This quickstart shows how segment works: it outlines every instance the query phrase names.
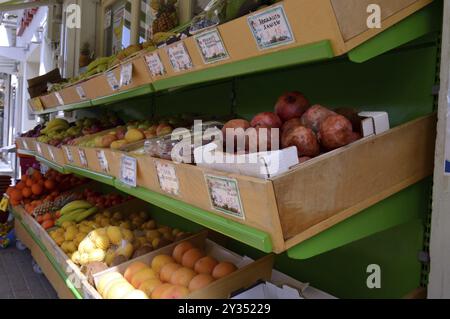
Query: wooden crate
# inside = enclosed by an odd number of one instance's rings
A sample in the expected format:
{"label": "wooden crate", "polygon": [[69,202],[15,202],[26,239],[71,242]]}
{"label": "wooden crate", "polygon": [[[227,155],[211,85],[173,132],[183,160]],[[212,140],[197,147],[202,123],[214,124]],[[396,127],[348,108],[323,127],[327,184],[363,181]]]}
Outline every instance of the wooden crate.
{"label": "wooden crate", "polygon": [[[195,36],[185,39],[181,42],[187,50],[192,62],[192,69],[176,72],[170,62],[168,52],[169,48],[178,45],[177,43],[156,50],[166,70],[166,74],[155,79],[172,77],[189,72],[193,72],[223,64],[239,61],[291,48],[299,47],[323,41],[330,41],[334,54],[338,56],[346,53],[370,39],[429,4],[433,0],[286,0],[248,15],[218,26],[216,30],[220,37],[228,54],[228,58],[211,62],[205,61]],[[283,9],[294,39],[278,45],[259,48],[249,24],[249,18],[281,7]],[[381,6],[381,28],[369,28],[366,23],[369,16],[367,9],[370,4]]]}
{"label": "wooden crate", "polygon": [[[239,268],[235,272],[221,279],[217,280],[208,286],[189,295],[188,299],[224,299],[229,298],[232,293],[241,289],[247,288],[254,284],[259,280],[270,280],[274,261],[274,256],[270,254],[258,260],[253,262],[249,259],[236,254],[207,239],[208,233],[203,232],[186,239],[198,247],[205,250],[207,254],[212,253],[213,257],[220,261],[229,261],[234,263]],[[98,283],[99,278],[110,272],[119,272],[123,274],[129,265],[137,261],[150,265],[153,258],[162,254],[172,255],[173,250],[180,242],[162,248],[128,262],[101,272],[94,275],[95,282]],[[97,292],[93,292],[93,298],[99,299],[103,298]]]}
{"label": "wooden crate", "polygon": [[59,165],[63,166],[66,164],[66,160],[63,149],[44,143],[40,142],[36,142],[36,149],[38,154],[46,159]]}
{"label": "wooden crate", "polygon": [[[137,157],[137,185],[165,195],[219,215],[264,231],[270,234],[275,252],[280,253],[302,242],[419,181],[432,174],[436,123],[436,117],[432,115],[421,118],[390,130],[380,135],[369,137],[299,165],[284,175],[268,180],[233,174],[142,156]],[[224,179],[236,187],[241,205],[241,213],[225,211],[213,206],[206,177]],[[162,187],[156,166],[163,164],[174,174],[177,186],[173,188]],[[120,163],[121,153],[113,152],[116,157],[115,161]],[[120,167],[115,176],[119,178]]]}
{"label": "wooden crate", "polygon": [[40,97],[40,99],[44,108],[45,109],[56,108],[59,104],[58,99],[57,99],[55,94],[53,93],[49,93],[51,94],[45,95]]}

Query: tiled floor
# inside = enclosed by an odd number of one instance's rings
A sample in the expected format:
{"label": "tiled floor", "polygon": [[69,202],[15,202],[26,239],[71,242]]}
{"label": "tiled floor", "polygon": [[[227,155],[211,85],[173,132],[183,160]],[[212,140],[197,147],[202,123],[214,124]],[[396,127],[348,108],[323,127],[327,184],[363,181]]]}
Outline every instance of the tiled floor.
{"label": "tiled floor", "polygon": [[20,251],[13,245],[6,249],[0,249],[0,299],[57,299],[57,294],[56,293],[44,275],[37,274],[33,271],[32,260],[29,250]]}

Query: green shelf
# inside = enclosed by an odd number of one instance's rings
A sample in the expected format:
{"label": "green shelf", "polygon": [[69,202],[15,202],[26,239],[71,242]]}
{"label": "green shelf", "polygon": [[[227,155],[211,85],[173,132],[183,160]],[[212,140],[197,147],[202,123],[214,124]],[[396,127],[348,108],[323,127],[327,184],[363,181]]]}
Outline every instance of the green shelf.
{"label": "green shelf", "polygon": [[[21,224],[33,240],[38,246],[39,248],[45,255],[53,267],[60,277],[65,283],[76,299],[83,299],[82,295],[74,285],[70,279],[61,268],[59,264],[52,255],[46,248],[40,240],[36,236],[32,230],[25,224],[21,220],[20,222]],[[12,209],[13,215],[15,216],[19,216],[19,214]]]}
{"label": "green shelf", "polygon": [[149,94],[153,92],[154,90],[151,84],[148,84],[135,88],[128,90],[112,94],[112,95],[107,96],[98,98],[91,100],[92,105],[96,106],[108,104],[117,102]]}
{"label": "green shelf", "polygon": [[20,154],[30,156],[35,156],[35,153],[36,152],[27,150],[19,149],[18,148],[17,153]]}
{"label": "green shelf", "polygon": [[115,187],[119,190],[128,194],[155,205],[182,217],[239,241],[267,253],[271,253],[273,249],[270,235],[264,232],[248,226],[238,223],[204,210],[195,207],[183,202],[174,199],[140,187],[134,188],[129,187],[115,179]]}
{"label": "green shelf", "polygon": [[39,155],[35,154],[34,153],[35,159],[44,164],[50,168],[55,170],[62,174],[68,174],[68,173],[65,169],[65,167],[58,164],[49,160]]}
{"label": "green shelf", "polygon": [[99,182],[107,185],[114,186],[114,177],[104,174],[99,173],[86,169],[78,167],[71,165],[65,165],[65,170],[70,173],[88,178]]}
{"label": "green shelf", "polygon": [[153,85],[156,92],[173,88],[205,82],[218,80],[231,77],[244,75],[302,64],[331,59],[335,56],[330,41],[326,40],[312,44],[280,51],[265,55],[252,58],[245,60],[209,68],[199,71],[187,73],[179,76],[159,80],[154,82]]}

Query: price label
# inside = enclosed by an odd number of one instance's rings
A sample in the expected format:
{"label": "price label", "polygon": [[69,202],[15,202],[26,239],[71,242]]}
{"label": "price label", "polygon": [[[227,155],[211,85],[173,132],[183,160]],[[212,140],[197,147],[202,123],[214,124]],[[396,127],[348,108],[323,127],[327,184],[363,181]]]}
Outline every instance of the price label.
{"label": "price label", "polygon": [[42,163],[40,165],[40,171],[42,175],[44,175],[48,172],[49,168],[48,166]]}
{"label": "price label", "polygon": [[132,77],[133,65],[132,63],[128,63],[126,64],[121,66],[120,81],[120,87],[126,86],[130,85],[132,81]]}
{"label": "price label", "polygon": [[179,195],[179,181],[176,172],[175,166],[171,164],[157,161],[156,164],[156,168],[160,186],[162,191],[177,196]]}
{"label": "price label", "polygon": [[74,161],[72,152],[70,148],[66,147],[64,147],[64,150],[66,154],[68,162],[73,163]]}
{"label": "price label", "polygon": [[108,173],[109,173],[109,167],[108,162],[106,158],[105,153],[103,150],[97,150],[96,152],[100,167],[103,172]]}
{"label": "price label", "polygon": [[284,10],[284,6],[282,5],[275,6],[256,14],[251,15],[247,18],[248,24],[259,49],[260,50],[264,50],[293,43],[295,40],[292,30]]}
{"label": "price label", "polygon": [[150,72],[153,77],[162,76],[166,74],[166,71],[158,53],[156,52],[145,56],[145,59]]}
{"label": "price label", "polygon": [[8,208],[9,203],[9,199],[5,196],[4,196],[1,201],[0,204],[0,211],[6,212]]}
{"label": "price label", "polygon": [[84,100],[85,99],[87,98],[86,94],[82,86],[76,86],[76,90],[78,95],[79,95],[80,99]]}
{"label": "price label", "polygon": [[48,151],[50,155],[52,161],[55,162],[56,162],[55,156],[53,151],[51,147],[49,145],[48,147]]}
{"label": "price label", "polygon": [[113,91],[115,91],[119,89],[119,87],[120,87],[116,77],[112,71],[111,71],[107,73],[106,74],[106,78],[109,85]]}
{"label": "price label", "polygon": [[85,151],[82,149],[78,149],[79,159],[80,157],[80,162],[83,167],[88,167],[88,163]]}
{"label": "price label", "polygon": [[137,162],[136,158],[131,157],[123,155],[121,159],[120,172],[120,181],[126,185],[133,187],[137,187]]}
{"label": "price label", "polygon": [[59,105],[64,105],[64,101],[62,97],[59,92],[55,92],[55,95],[58,101]]}
{"label": "price label", "polygon": [[214,29],[195,36],[196,43],[205,64],[210,64],[218,62],[224,60],[229,59],[229,55],[226,49],[219,32],[217,29]]}
{"label": "price label", "polygon": [[24,139],[22,141],[23,147],[27,150],[29,150],[29,146],[27,141]]}
{"label": "price label", "polygon": [[172,66],[174,71],[177,72],[185,71],[193,68],[193,64],[190,56],[183,42],[180,42],[176,44],[171,46],[166,49]]}
{"label": "price label", "polygon": [[42,149],[40,143],[36,143],[36,148],[39,154],[42,155],[43,154]]}
{"label": "price label", "polygon": [[205,175],[206,182],[209,194],[212,207],[216,210],[227,215],[244,220],[245,220],[245,216],[240,195],[238,184],[237,180],[209,175]]}

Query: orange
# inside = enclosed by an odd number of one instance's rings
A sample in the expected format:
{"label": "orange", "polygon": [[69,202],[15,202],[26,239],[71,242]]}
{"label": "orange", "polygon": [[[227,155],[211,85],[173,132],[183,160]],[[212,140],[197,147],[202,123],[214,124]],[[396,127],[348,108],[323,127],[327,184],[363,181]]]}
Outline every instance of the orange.
{"label": "orange", "polygon": [[22,201],[23,196],[21,191],[17,189],[13,189],[15,190],[12,190],[11,194],[11,198],[13,202],[19,202],[20,204],[21,199]]}
{"label": "orange", "polygon": [[39,184],[36,184],[32,185],[32,186],[31,190],[34,195],[41,195],[43,192],[43,187]]}
{"label": "orange", "polygon": [[42,175],[39,171],[35,170],[33,173],[32,177],[34,178],[32,179],[38,180],[42,179]]}
{"label": "orange", "polygon": [[46,180],[44,184],[45,188],[49,190],[53,190],[55,187],[55,182],[49,179],[50,180]]}
{"label": "orange", "polygon": [[33,180],[28,179],[25,183],[27,187],[31,188],[33,184]]}
{"label": "orange", "polygon": [[28,198],[32,196],[32,192],[30,188],[26,187],[22,190],[22,194],[24,198]]}
{"label": "orange", "polygon": [[26,183],[22,181],[18,183],[15,188],[19,190],[21,190],[26,187]]}

